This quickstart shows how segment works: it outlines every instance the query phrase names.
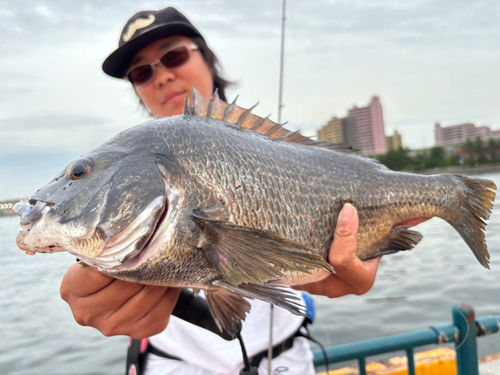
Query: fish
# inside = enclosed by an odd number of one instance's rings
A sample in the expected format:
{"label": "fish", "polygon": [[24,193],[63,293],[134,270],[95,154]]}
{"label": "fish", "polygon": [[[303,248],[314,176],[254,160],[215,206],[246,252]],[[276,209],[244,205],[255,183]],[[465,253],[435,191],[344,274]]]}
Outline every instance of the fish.
{"label": "fish", "polygon": [[187,97],[184,115],[150,121],[125,130],[103,144],[67,165],[58,175],[24,202],[16,204],[14,210],[20,217],[20,230],[16,238],[17,246],[28,254],[66,251],[105,274],[119,279],[147,284],[171,286],[204,290],[208,305],[220,329],[236,335],[250,308],[247,299],[259,299],[287,309],[294,314],[305,314],[304,308],[289,286],[322,280],[335,271],[327,261],[339,214],[344,204],[349,203],[357,208],[359,215],[357,255],[362,261],[412,249],[422,240],[422,235],[409,227],[428,218],[437,217],[447,221],[461,236],[482,266],[489,268],[490,255],[487,248],[485,230],[496,194],[496,185],[490,180],[449,174],[427,176],[393,171],[373,159],[356,154],[348,147],[317,141],[291,131],[267,118],[262,118],[233,103],[225,103],[216,95],[209,101],[194,88],[193,103]]}

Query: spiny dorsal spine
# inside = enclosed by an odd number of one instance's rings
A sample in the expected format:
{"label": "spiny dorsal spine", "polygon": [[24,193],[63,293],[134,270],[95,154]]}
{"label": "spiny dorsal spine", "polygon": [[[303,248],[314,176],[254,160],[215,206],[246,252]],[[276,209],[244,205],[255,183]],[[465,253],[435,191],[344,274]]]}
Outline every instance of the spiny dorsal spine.
{"label": "spiny dorsal spine", "polygon": [[251,130],[277,140],[304,145],[324,148],[334,150],[341,152],[353,152],[352,148],[341,145],[337,145],[326,142],[315,141],[308,137],[301,135],[299,131],[290,131],[282,127],[286,124],[279,124],[272,121],[268,117],[262,118],[251,113],[258,103],[249,109],[245,109],[236,105],[236,99],[230,104],[225,102],[220,99],[216,90],[213,100],[204,98],[197,89],[193,85],[193,105],[191,106],[189,95],[187,95],[184,114],[200,116],[210,118]]}

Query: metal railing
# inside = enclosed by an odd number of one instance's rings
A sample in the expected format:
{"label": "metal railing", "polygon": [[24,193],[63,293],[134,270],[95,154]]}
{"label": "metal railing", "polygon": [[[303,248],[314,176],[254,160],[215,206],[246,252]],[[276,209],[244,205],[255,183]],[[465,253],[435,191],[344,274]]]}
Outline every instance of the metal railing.
{"label": "metal railing", "polygon": [[[408,375],[416,375],[414,353],[414,348],[426,345],[434,344],[455,343],[457,370],[457,375],[479,375],[479,369],[477,349],[477,337],[498,332],[500,324],[500,316],[493,316],[481,318],[476,321],[473,307],[466,303],[461,303],[454,306],[452,312],[453,324],[429,327],[429,329],[381,338],[333,347],[325,349],[329,364],[337,363],[346,361],[357,360],[359,365],[360,375],[367,375],[366,358],[377,355],[399,351],[405,351],[408,361]],[[315,367],[325,366],[325,358],[321,350],[314,350],[314,363]]]}

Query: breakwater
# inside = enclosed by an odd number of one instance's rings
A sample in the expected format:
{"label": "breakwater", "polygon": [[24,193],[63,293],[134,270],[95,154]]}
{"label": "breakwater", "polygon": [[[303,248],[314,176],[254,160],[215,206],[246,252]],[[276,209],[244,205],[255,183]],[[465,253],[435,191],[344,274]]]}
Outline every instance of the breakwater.
{"label": "breakwater", "polygon": [[17,215],[13,212],[13,209],[14,205],[18,202],[22,200],[18,199],[16,200],[0,201],[0,217],[4,217]]}

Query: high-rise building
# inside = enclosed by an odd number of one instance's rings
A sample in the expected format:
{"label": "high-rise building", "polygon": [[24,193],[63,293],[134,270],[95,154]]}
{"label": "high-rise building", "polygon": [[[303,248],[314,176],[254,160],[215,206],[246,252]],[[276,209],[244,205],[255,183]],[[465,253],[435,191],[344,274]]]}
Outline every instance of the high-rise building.
{"label": "high-rise building", "polygon": [[386,139],[387,150],[397,150],[403,147],[402,137],[400,133],[396,130],[395,130],[393,135],[391,136],[387,136]]}
{"label": "high-rise building", "polygon": [[348,111],[348,115],[344,122],[344,143],[352,146],[361,153],[367,155],[374,155],[385,154],[387,150],[382,107],[378,97],[374,96],[368,106],[359,108],[355,107]]}
{"label": "high-rise building", "polygon": [[347,118],[341,118],[333,117],[328,124],[318,131],[318,139],[321,141],[327,141],[333,143],[340,143],[352,147],[361,153],[367,155],[372,155],[383,154],[387,152],[386,138],[385,134],[382,107],[378,97],[374,96],[368,106],[360,108],[355,107],[349,110]]}
{"label": "high-rise building", "polygon": [[439,123],[435,123],[435,140],[437,146],[443,146],[458,145],[464,143],[469,139],[473,140],[479,137],[484,141],[488,141],[490,139],[500,139],[500,130],[492,131],[488,126],[482,126],[478,127],[471,123],[466,123],[452,126],[442,127]]}
{"label": "high-rise building", "polygon": [[343,144],[344,142],[343,119],[337,117],[333,117],[328,123],[327,125],[322,128],[318,131],[318,138],[320,141],[324,141],[336,144]]}

